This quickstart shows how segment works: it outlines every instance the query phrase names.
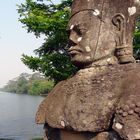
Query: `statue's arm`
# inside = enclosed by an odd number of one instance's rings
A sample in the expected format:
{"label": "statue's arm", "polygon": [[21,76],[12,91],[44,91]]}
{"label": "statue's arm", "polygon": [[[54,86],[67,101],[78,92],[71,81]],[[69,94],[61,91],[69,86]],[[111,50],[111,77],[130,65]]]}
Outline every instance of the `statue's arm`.
{"label": "statue's arm", "polygon": [[121,98],[117,108],[116,107],[116,112],[115,117],[113,123],[113,129],[117,132],[118,132],[121,137],[125,140],[140,140],[140,93],[139,95],[140,89],[140,74],[139,69],[136,69],[136,71],[128,74],[128,76],[124,82],[122,93],[123,95]]}

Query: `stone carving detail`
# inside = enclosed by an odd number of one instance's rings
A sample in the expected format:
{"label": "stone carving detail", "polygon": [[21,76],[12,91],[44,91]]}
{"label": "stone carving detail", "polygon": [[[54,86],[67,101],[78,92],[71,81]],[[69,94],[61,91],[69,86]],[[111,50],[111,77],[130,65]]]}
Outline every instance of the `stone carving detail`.
{"label": "stone carving detail", "polygon": [[126,37],[125,39],[126,35],[125,36],[126,30],[125,32],[126,28],[126,20],[123,14],[119,13],[118,13],[113,17],[112,21],[113,23],[116,27],[116,47],[117,45],[116,50],[116,55],[120,63],[124,63],[133,62],[135,61],[133,57],[133,51],[132,46],[131,46],[127,44],[126,43]]}
{"label": "stone carving detail", "polygon": [[136,18],[140,13],[140,0],[73,0],[71,15],[68,25],[69,38],[68,45],[68,52],[74,65],[78,66],[79,71],[72,77],[57,84],[40,105],[36,115],[36,122],[39,124],[44,124],[45,134],[45,139],[50,140],[140,140],[140,93],[139,95],[140,87],[140,64],[135,63],[133,56],[132,44],[133,40],[132,40],[135,24],[134,22]]}
{"label": "stone carving detail", "polygon": [[140,118],[140,102],[136,103],[128,102],[127,104],[121,107],[118,107],[116,110],[116,112],[117,114],[122,116],[123,117],[127,117],[129,115],[133,115],[135,112]]}

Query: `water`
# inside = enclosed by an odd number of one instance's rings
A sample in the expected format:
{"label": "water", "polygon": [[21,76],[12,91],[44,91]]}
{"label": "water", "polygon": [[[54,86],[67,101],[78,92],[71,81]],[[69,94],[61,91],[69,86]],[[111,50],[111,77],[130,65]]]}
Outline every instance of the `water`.
{"label": "water", "polygon": [[16,140],[29,140],[32,138],[39,137],[43,137],[43,127],[44,126],[35,124],[35,115],[38,106],[43,99],[43,97],[37,96],[21,95],[9,93],[0,92],[0,139],[2,138]]}

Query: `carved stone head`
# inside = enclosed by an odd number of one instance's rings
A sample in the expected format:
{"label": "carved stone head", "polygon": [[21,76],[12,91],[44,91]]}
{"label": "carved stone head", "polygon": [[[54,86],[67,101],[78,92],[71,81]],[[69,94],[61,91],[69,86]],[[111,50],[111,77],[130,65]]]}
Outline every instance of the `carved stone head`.
{"label": "carved stone head", "polygon": [[133,34],[135,27],[135,20],[139,13],[139,0],[74,0],[72,6],[71,17],[68,25],[69,37],[69,52],[72,61],[76,66],[80,67],[84,67],[94,65],[104,65],[118,63],[123,63],[134,62],[132,45],[133,39]]}

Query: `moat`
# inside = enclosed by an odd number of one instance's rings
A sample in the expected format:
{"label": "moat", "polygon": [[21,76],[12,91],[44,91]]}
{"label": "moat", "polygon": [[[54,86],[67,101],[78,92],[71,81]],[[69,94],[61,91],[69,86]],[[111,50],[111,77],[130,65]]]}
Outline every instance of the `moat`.
{"label": "moat", "polygon": [[37,96],[22,95],[9,93],[1,92],[0,93],[0,139],[4,139],[17,140],[29,140],[36,137],[43,137],[42,130],[42,126],[39,125],[39,126],[35,124],[35,116],[36,110],[39,104],[43,99],[43,97]]}

